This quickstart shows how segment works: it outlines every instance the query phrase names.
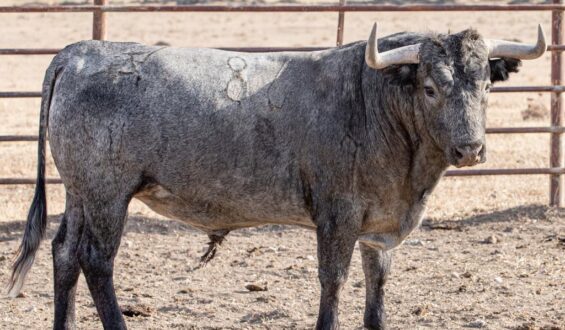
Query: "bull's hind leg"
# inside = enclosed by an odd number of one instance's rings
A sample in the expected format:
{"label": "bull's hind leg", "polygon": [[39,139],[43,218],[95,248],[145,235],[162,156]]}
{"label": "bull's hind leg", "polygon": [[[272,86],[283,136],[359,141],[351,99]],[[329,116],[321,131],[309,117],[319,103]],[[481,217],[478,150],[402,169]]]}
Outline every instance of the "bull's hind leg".
{"label": "bull's hind leg", "polygon": [[384,286],[389,274],[391,262],[391,256],[390,251],[384,251],[370,247],[360,242],[360,247],[362,258],[363,270],[365,275],[366,293],[366,303],[364,319],[364,325],[367,329],[376,330],[381,330],[386,328],[386,317],[384,307]]}
{"label": "bull's hind leg", "polygon": [[117,301],[113,284],[113,273],[114,259],[118,250],[125,222],[129,197],[103,199],[92,200],[85,203],[85,223],[81,240],[79,244],[79,262],[86,279],[90,292],[95,304],[100,318],[105,329],[127,329]]}
{"label": "bull's hind leg", "polygon": [[52,250],[54,269],[54,282],[55,308],[54,329],[75,329],[75,298],[76,286],[80,271],[80,267],[77,256],[77,249],[81,234],[84,221],[82,204],[79,199],[68,194],[66,200],[66,208],[58,232],[52,242]]}
{"label": "bull's hind leg", "polygon": [[316,329],[333,330],[339,329],[338,312],[339,296],[342,288],[347,278],[351,258],[358,235],[362,218],[359,211],[349,200],[337,200],[325,207],[320,207],[321,212],[315,219],[317,226],[318,257],[319,265],[319,278],[321,286],[321,292],[319,312]]}

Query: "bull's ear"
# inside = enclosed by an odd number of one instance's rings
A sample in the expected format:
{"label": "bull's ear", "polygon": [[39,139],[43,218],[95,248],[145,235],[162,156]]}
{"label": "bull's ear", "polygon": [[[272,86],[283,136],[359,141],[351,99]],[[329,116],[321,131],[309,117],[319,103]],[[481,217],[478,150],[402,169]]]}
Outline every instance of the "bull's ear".
{"label": "bull's ear", "polygon": [[489,61],[490,67],[490,78],[492,83],[499,81],[506,81],[509,77],[509,73],[514,73],[518,72],[521,65],[521,61],[517,59],[509,58],[502,58]]}

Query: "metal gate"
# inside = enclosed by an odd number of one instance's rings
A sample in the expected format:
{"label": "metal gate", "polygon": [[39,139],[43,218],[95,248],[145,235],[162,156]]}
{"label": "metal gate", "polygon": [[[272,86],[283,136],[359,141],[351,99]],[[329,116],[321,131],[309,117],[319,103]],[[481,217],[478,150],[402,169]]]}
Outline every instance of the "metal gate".
{"label": "metal gate", "polygon": [[[541,127],[513,127],[487,128],[487,134],[536,133],[550,133],[550,161],[547,168],[526,168],[504,169],[500,168],[459,170],[447,171],[446,176],[503,175],[525,175],[544,174],[550,177],[549,205],[560,207],[562,202],[562,183],[561,176],[565,174],[563,162],[562,141],[561,136],[565,131],[563,124],[563,109],[561,95],[565,90],[562,84],[562,59],[561,52],[565,50],[563,42],[563,13],[565,6],[562,0],[553,0],[551,4],[481,5],[440,4],[428,5],[415,4],[409,5],[377,5],[365,4],[359,5],[347,4],[345,0],[339,0],[339,4],[331,5],[107,5],[107,0],[94,0],[94,5],[22,6],[0,6],[0,14],[5,13],[92,12],[93,16],[92,39],[104,40],[107,34],[106,13],[111,12],[312,12],[338,12],[336,46],[342,46],[345,17],[346,12],[450,11],[552,11],[552,28],[551,45],[547,46],[551,54],[551,84],[546,86],[528,86],[494,87],[491,92],[504,93],[527,92],[542,92],[551,93],[551,121],[549,126]],[[60,49],[24,49],[0,48],[0,55],[55,55]],[[249,48],[223,48],[221,49],[254,52],[259,52],[293,50],[306,51],[325,49],[316,47],[286,48],[247,47]],[[41,97],[41,92],[0,92],[0,98],[34,98]],[[0,185],[35,184],[35,178],[0,178]],[[29,141],[37,141],[37,136],[6,135],[0,137],[0,142]],[[47,178],[46,183],[59,184],[62,180],[55,178]]]}

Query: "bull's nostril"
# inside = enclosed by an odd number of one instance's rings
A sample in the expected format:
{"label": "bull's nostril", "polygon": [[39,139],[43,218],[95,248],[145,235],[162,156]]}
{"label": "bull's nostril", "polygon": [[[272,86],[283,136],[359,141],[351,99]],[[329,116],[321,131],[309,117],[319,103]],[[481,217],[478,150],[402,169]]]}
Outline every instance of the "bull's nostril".
{"label": "bull's nostril", "polygon": [[469,143],[471,144],[466,144],[458,146],[453,149],[453,156],[455,160],[459,166],[471,166],[479,162],[481,157],[481,153],[483,152],[484,145],[481,143]]}

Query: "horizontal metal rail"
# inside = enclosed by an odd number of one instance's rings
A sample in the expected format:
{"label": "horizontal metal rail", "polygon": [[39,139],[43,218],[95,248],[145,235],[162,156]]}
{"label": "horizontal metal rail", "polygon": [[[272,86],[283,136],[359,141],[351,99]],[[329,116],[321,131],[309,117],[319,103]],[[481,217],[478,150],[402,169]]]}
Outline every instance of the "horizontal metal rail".
{"label": "horizontal metal rail", "polygon": [[[519,134],[528,133],[565,133],[565,127],[502,127],[498,128],[487,128],[486,131],[487,134],[514,134],[521,133]],[[0,142],[32,142],[38,140],[38,136],[34,135],[0,135]]]}
{"label": "horizontal metal rail", "polygon": [[547,48],[548,51],[565,51],[565,45],[548,45]]}
{"label": "horizontal metal rail", "polygon": [[0,55],[54,55],[63,49],[57,48],[8,48],[6,49],[0,49]]}
{"label": "horizontal metal rail", "polygon": [[[204,47],[207,48],[213,48],[230,51],[235,51],[256,53],[265,52],[297,51],[313,51],[326,50],[334,47]],[[29,48],[18,49],[16,48],[7,48],[3,49],[0,49],[0,55],[54,55],[63,49],[45,48],[35,48],[37,49]],[[196,46],[195,48],[205,48]],[[564,49],[565,51],[565,45],[562,45]]]}
{"label": "horizontal metal rail", "polygon": [[[214,47],[223,50],[233,51],[250,52],[254,53],[259,52],[270,52],[293,51],[317,51],[330,49],[334,47]],[[0,50],[0,55],[55,55],[63,49],[58,48],[4,48]],[[565,51],[565,45],[551,45],[547,46],[547,51]],[[204,48],[197,46],[193,48]]]}
{"label": "horizontal metal rail", "polygon": [[499,128],[486,128],[486,133],[491,134],[502,134],[525,133],[565,133],[565,127],[503,127]]}
{"label": "horizontal metal rail", "polygon": [[3,135],[5,136],[0,136],[0,142],[23,142],[36,141],[38,140],[38,136],[34,135]]}
{"label": "horizontal metal rail", "polygon": [[288,5],[107,5],[103,6],[91,5],[64,5],[42,6],[35,5],[25,6],[0,6],[0,13],[63,12],[185,12],[378,12],[391,12],[436,11],[443,12],[450,11],[454,12],[461,11],[546,11],[565,10],[565,5],[559,4],[512,4],[469,5],[453,4],[409,4],[403,5],[351,4],[341,5],[337,4],[317,5],[308,5],[290,4]]}
{"label": "horizontal metal rail", "polygon": [[32,98],[41,97],[41,92],[29,92],[15,91],[12,91],[8,92],[0,92],[0,98]]}
{"label": "horizontal metal rail", "polygon": [[[493,87],[490,92],[497,93],[514,93],[537,92],[547,92],[560,93],[565,92],[565,86],[509,86],[505,87]],[[0,92],[0,98],[28,98],[41,97],[41,92],[14,91],[9,91],[7,92]]]}
{"label": "horizontal metal rail", "polygon": [[492,87],[490,92],[497,93],[514,93],[535,92],[543,92],[558,93],[565,92],[565,86],[502,86],[498,87]]}
{"label": "horizontal metal rail", "polygon": [[[494,175],[537,175],[558,174],[560,175],[565,174],[565,168],[520,168],[518,169],[483,169],[461,170],[451,170],[446,172],[445,176],[449,177],[458,176],[471,176]],[[0,185],[32,185],[36,183],[36,178],[0,178]],[[60,178],[46,178],[46,184],[61,184],[62,182]]]}
{"label": "horizontal metal rail", "polygon": [[518,168],[514,169],[483,169],[461,170],[451,170],[446,172],[444,176],[469,176],[492,175],[536,175],[559,174],[565,174],[565,168]]}
{"label": "horizontal metal rail", "polygon": [[[32,185],[36,184],[36,179],[34,178],[0,178],[0,185]],[[49,184],[61,184],[62,182],[60,178],[46,178],[46,183]]]}

